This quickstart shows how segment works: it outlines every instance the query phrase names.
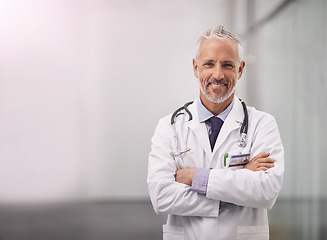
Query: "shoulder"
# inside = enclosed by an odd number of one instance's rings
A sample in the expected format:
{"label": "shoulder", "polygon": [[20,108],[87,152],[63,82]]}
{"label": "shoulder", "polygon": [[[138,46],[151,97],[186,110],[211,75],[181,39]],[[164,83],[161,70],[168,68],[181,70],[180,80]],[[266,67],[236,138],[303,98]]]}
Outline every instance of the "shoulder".
{"label": "shoulder", "polygon": [[249,118],[249,122],[254,128],[255,126],[256,131],[262,131],[262,130],[270,132],[271,131],[278,131],[278,126],[276,121],[274,117],[270,114],[266,112],[257,110],[253,107],[248,107]]}
{"label": "shoulder", "polygon": [[167,115],[159,119],[157,126],[167,126],[171,125],[171,118],[172,114],[168,114],[170,115]]}
{"label": "shoulder", "polygon": [[247,108],[249,116],[249,121],[250,119],[256,122],[263,121],[275,121],[275,118],[270,114],[266,112],[258,110],[255,107],[247,106]]}
{"label": "shoulder", "polygon": [[185,112],[185,117],[189,118],[193,118],[193,115],[197,113],[197,100],[193,101],[191,101],[187,102],[174,110],[174,111],[167,115],[163,117],[159,120],[159,124],[172,124],[174,119],[177,117],[179,117],[182,113],[184,114]]}
{"label": "shoulder", "polygon": [[[158,124],[158,126],[165,127],[169,126],[170,127],[173,123],[174,120],[184,118],[190,119],[188,118],[194,118],[195,115],[197,115],[197,111],[196,102],[198,100],[187,102],[174,110],[174,111],[167,115],[159,119]],[[189,113],[187,113],[185,109],[186,107],[188,112],[189,110]]]}
{"label": "shoulder", "polygon": [[[270,114],[266,112],[258,110],[254,107],[245,104],[248,115],[249,124],[253,126],[253,125],[257,125],[259,123],[271,122],[275,122],[275,118]],[[240,99],[237,97],[235,97],[234,102],[235,100],[234,107],[236,104],[236,107],[237,111],[242,112],[242,118],[244,115],[244,102]]]}

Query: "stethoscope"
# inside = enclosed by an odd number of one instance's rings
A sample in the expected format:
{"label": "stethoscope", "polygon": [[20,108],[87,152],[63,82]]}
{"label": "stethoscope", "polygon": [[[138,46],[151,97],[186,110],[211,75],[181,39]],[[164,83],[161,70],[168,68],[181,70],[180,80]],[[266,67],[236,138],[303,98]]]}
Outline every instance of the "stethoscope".
{"label": "stethoscope", "polygon": [[[174,130],[175,139],[176,143],[176,152],[172,152],[170,153],[173,157],[181,155],[191,150],[191,149],[187,147],[187,139],[185,139],[185,148],[181,149],[178,148],[178,136],[176,128],[176,120],[178,116],[187,114],[188,116],[188,120],[186,121],[190,121],[194,118],[188,108],[189,105],[193,103],[193,101],[189,102],[188,102],[183,106],[179,108],[172,114],[171,119],[171,124]],[[243,109],[244,115],[244,119],[240,129],[240,139],[237,144],[239,145],[237,146],[244,148],[247,144],[247,139],[246,141],[248,129],[248,113],[247,108],[245,102],[241,99],[239,99],[241,102]]]}

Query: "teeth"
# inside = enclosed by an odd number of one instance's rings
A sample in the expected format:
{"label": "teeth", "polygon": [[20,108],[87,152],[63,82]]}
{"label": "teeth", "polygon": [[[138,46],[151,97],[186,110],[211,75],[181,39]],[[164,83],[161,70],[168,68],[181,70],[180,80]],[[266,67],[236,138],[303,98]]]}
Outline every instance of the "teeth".
{"label": "teeth", "polygon": [[219,87],[225,86],[223,85],[211,84],[214,86]]}

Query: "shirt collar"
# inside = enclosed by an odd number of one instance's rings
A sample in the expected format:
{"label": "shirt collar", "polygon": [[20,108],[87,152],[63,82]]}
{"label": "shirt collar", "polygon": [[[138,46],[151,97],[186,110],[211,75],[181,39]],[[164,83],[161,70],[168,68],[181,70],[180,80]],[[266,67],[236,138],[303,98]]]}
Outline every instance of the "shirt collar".
{"label": "shirt collar", "polygon": [[[204,122],[210,118],[214,116],[202,103],[202,102],[199,95],[197,103],[197,107],[198,113],[200,123]],[[232,109],[233,108],[234,100],[233,98],[233,100],[225,110],[216,117],[218,117],[222,120],[225,121],[228,115]]]}

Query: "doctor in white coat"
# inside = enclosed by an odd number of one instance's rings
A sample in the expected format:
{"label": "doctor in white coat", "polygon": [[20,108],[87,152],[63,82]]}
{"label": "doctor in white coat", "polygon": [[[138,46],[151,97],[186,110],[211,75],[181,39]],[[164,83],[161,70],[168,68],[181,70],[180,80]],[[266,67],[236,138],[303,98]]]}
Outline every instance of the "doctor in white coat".
{"label": "doctor in white coat", "polygon": [[[192,116],[190,121],[188,114],[182,115],[176,119],[176,133],[170,121],[171,115],[163,118],[159,121],[152,139],[152,144],[149,160],[147,181],[151,200],[156,213],[168,215],[167,222],[163,227],[163,239],[211,240],[262,239],[269,239],[269,230],[267,214],[267,210],[272,208],[282,187],[284,168],[284,157],[283,148],[275,119],[269,114],[259,111],[252,107],[247,107],[248,115],[248,126],[247,143],[245,147],[241,147],[237,144],[240,139],[240,128],[244,118],[244,113],[241,102],[234,94],[237,81],[241,78],[245,65],[242,59],[242,47],[237,36],[222,26],[219,26],[206,32],[199,40],[195,58],[193,62],[194,74],[198,78],[200,87],[200,96],[188,108]],[[250,161],[242,165],[230,167],[225,163],[229,156],[248,153]],[[210,118],[219,118],[222,124],[219,134],[213,146],[208,137],[214,131]],[[182,154],[172,154],[185,145],[190,150]]]}

